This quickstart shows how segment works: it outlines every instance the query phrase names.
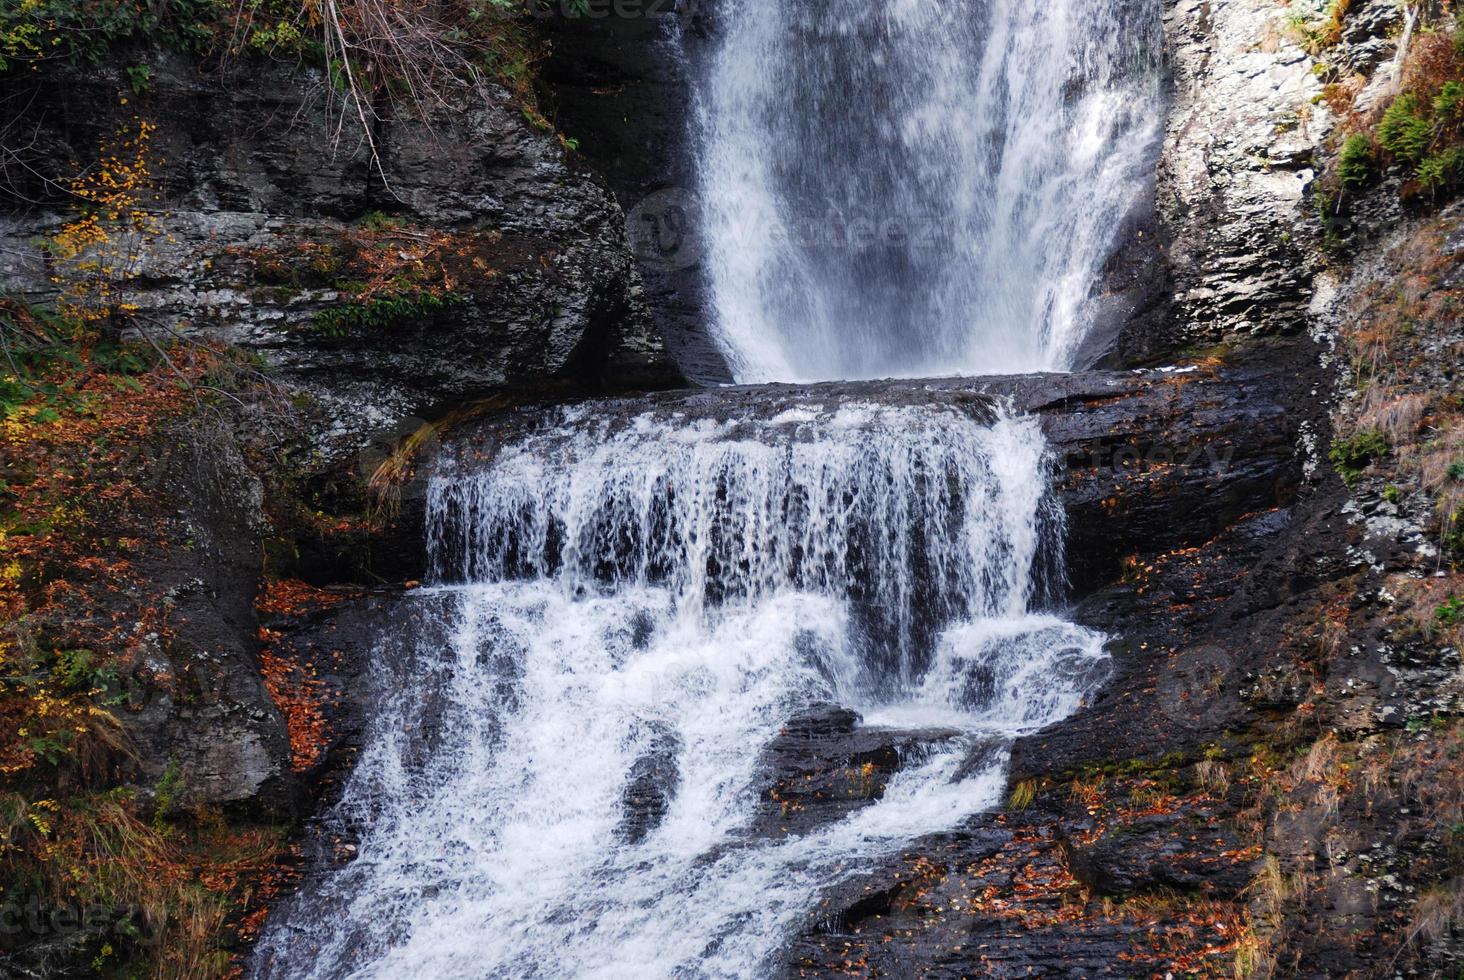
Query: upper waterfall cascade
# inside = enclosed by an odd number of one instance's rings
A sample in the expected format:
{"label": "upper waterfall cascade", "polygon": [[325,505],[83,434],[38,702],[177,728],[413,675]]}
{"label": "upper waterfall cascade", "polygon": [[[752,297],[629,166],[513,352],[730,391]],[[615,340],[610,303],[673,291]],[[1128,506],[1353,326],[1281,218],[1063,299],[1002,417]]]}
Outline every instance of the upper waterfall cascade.
{"label": "upper waterfall cascade", "polygon": [[1071,370],[1093,317],[1092,300],[1125,221],[1153,170],[1162,121],[1160,4],[1144,0],[919,2],[729,0],[717,12],[721,42],[699,91],[700,186],[713,329],[739,383]]}

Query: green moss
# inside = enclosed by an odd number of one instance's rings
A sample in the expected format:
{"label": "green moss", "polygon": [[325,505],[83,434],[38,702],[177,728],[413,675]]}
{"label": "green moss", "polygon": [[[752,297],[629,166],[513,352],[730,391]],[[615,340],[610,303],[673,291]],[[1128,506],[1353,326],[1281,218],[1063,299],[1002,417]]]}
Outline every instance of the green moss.
{"label": "green moss", "polygon": [[464,302],[463,298],[454,294],[409,293],[379,296],[365,301],[354,301],[320,311],[312,318],[312,328],[327,336],[342,337],[365,330],[381,330],[433,315]]}
{"label": "green moss", "polygon": [[[1064,773],[1063,778],[1069,780],[1088,780],[1100,776],[1108,778],[1142,777],[1160,780],[1171,777],[1176,771],[1192,764],[1195,760],[1191,754],[1181,751],[1173,751],[1155,759],[1140,757],[1117,760],[1096,760]],[[1224,755],[1224,748],[1213,743],[1204,751],[1205,758],[1216,758]]]}
{"label": "green moss", "polygon": [[1363,471],[1376,460],[1386,455],[1389,450],[1387,440],[1380,432],[1371,430],[1355,434],[1348,439],[1334,441],[1329,453],[1329,459],[1349,489],[1355,486]]}

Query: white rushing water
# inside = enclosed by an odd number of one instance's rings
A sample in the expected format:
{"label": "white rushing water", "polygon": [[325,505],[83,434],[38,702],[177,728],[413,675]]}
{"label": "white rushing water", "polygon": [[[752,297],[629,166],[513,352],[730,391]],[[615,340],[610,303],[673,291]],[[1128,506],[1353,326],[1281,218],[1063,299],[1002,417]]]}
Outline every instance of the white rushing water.
{"label": "white rushing water", "polygon": [[1152,174],[1162,120],[1160,4],[1151,0],[970,0],[809,0],[727,0],[715,8],[722,41],[699,92],[701,198],[713,321],[724,353],[739,383],[1069,370],[1091,321],[1091,301],[1126,217]]}
{"label": "white rushing water", "polygon": [[[1062,518],[1048,491],[1048,460],[1036,420],[1000,417],[983,423],[952,407],[848,405],[798,407],[764,419],[695,420],[663,412],[623,420],[596,405],[565,411],[475,465],[465,456],[432,479],[428,501],[429,547],[437,584],[410,599],[424,628],[405,659],[384,654],[375,663],[384,700],[335,817],[360,836],[357,859],[304,891],[263,937],[255,962],[258,977],[369,978],[760,977],[827,887],[927,833],[948,829],[999,800],[1009,739],[1070,714],[1105,669],[1101,637],[1044,612],[1060,560]],[[933,731],[928,751],[911,755],[879,799],[838,820],[786,835],[758,828],[768,807],[761,753],[798,711],[831,701],[861,711],[866,726]],[[635,831],[627,800],[648,764],[670,774],[664,812]]]}
{"label": "white rushing water", "polygon": [[[359,842],[354,861],[318,875],[271,920],[252,964],[256,978],[756,978],[778,973],[778,957],[832,885],[999,802],[1011,740],[1071,714],[1107,670],[1102,637],[1060,618],[1063,516],[1049,489],[1050,464],[1037,420],[932,404],[818,403],[747,394],[635,415],[614,402],[558,410],[479,458],[463,446],[431,479],[427,518],[433,586],[412,593],[372,662],[378,711],[330,824]],[[738,381],[835,379],[1063,370],[1072,366],[1120,228],[1151,171],[1159,124],[1160,5],[1152,0],[918,2],[724,0],[713,13],[719,48],[699,87],[701,202],[713,325]],[[860,712],[859,738],[902,747],[902,764],[877,798],[784,828],[771,789],[773,748],[789,752],[789,721],[835,704]]]}

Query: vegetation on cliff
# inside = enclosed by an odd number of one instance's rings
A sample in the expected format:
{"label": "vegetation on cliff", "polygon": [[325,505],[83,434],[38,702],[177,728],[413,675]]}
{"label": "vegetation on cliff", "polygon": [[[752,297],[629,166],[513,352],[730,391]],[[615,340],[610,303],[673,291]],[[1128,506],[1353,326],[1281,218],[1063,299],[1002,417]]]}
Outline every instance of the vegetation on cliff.
{"label": "vegetation on cliff", "polygon": [[328,90],[335,96],[343,124],[355,125],[369,142],[373,125],[394,105],[426,110],[440,101],[439,87],[482,78],[493,78],[510,89],[533,121],[543,124],[533,98],[531,65],[541,55],[538,43],[522,21],[527,9],[517,0],[211,0],[177,0],[161,4],[119,0],[8,0],[0,6],[0,73],[33,70],[58,63],[77,68],[99,63],[119,49],[134,51],[138,61],[126,70],[133,92],[145,91],[151,78],[146,49],[160,47],[186,52],[220,65],[251,56],[296,61],[320,68]]}
{"label": "vegetation on cliff", "polygon": [[0,906],[6,911],[9,943],[53,945],[59,957],[88,959],[98,975],[210,976],[223,973],[229,954],[217,944],[224,922],[253,890],[284,842],[283,832],[269,824],[232,824],[216,808],[188,806],[176,768],[139,796],[135,753],[127,723],[163,693],[187,699],[190,682],[185,666],[169,653],[177,638],[176,599],[155,572],[171,551],[190,548],[159,496],[171,441],[208,427],[219,409],[215,389],[230,365],[220,352],[178,346],[164,352],[116,341],[83,321],[37,313],[8,302],[0,306],[0,319],[9,358],[0,451],[4,496],[0,506],[0,791]]}
{"label": "vegetation on cliff", "polygon": [[[95,976],[203,978],[226,975],[239,942],[259,926],[255,911],[285,873],[279,861],[288,848],[288,806],[226,807],[199,799],[187,766],[136,743],[138,730],[154,731],[171,712],[206,709],[217,696],[209,662],[220,657],[218,636],[200,641],[183,607],[199,588],[212,543],[182,511],[209,507],[209,496],[246,496],[255,473],[263,485],[275,573],[289,572],[291,551],[300,541],[358,532],[365,515],[329,516],[303,492],[291,403],[251,359],[220,345],[186,340],[125,298],[128,285],[144,274],[148,254],[165,242],[151,121],[132,116],[86,168],[65,182],[73,213],[44,243],[55,299],[37,307],[0,295],[0,729],[0,955],[21,952],[35,969],[87,966]],[[320,685],[303,666],[273,653],[272,636],[263,630],[249,655],[287,728],[288,764],[300,772],[317,763],[327,734]],[[383,296],[438,297],[449,294],[443,267],[430,270],[408,243],[388,251],[369,245],[359,259],[361,303]],[[272,586],[260,596],[261,613],[276,618],[320,605],[320,597],[300,587]],[[234,456],[244,469],[219,465],[201,482],[189,474],[196,458]],[[228,540],[230,562],[257,563],[257,541]]]}
{"label": "vegetation on cliff", "polygon": [[[1399,198],[1410,206],[1429,207],[1445,203],[1464,189],[1464,26],[1448,16],[1418,24],[1399,41],[1408,44],[1396,72],[1390,67],[1376,77],[1389,83],[1380,93],[1367,76],[1329,67],[1323,69],[1332,79],[1324,88],[1322,97],[1342,121],[1335,139],[1339,152],[1324,181],[1318,198],[1324,214],[1343,215],[1353,205],[1353,199],[1381,180],[1389,178]],[[1338,30],[1319,38],[1317,52],[1324,57],[1329,45],[1337,42],[1348,7],[1343,3],[1335,6]]]}

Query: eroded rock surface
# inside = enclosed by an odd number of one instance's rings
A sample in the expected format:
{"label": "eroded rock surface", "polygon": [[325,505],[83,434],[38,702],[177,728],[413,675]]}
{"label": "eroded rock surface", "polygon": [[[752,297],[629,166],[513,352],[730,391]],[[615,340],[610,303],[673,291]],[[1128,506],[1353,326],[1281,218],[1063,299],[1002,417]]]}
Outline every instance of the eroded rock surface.
{"label": "eroded rock surface", "polygon": [[[74,218],[65,178],[116,148],[119,134],[135,133],[139,120],[158,124],[145,156],[156,188],[155,221],[137,235],[138,257],[114,300],[135,306],[132,328],[166,346],[176,336],[227,343],[261,356],[277,375],[323,407],[323,448],[357,449],[364,435],[407,416],[424,415],[498,387],[560,383],[584,389],[667,385],[681,379],[645,314],[625,235],[623,214],[599,179],[569,159],[553,133],[534,129],[502,90],[462,86],[422,119],[404,107],[373,129],[379,157],[327,106],[325,80],[318,72],[253,61],[230,71],[249,74],[247,85],[228,71],[208,72],[184,57],[149,52],[152,75],[145,92],[131,91],[120,58],[92,70],[43,73],[15,86],[16,126],[34,135],[8,170],[0,214],[0,275],[31,303],[53,296],[52,261],[42,243]],[[363,304],[351,294],[373,257],[341,263],[365,220],[378,229],[366,246],[391,252],[435,241],[447,267],[438,308],[399,312],[349,330],[322,329],[320,311]]]}
{"label": "eroded rock surface", "polygon": [[1168,240],[1177,331],[1152,339],[1158,346],[1212,342],[1230,334],[1293,332],[1304,328],[1315,264],[1307,194],[1316,174],[1318,148],[1333,124],[1311,58],[1287,23],[1288,8],[1263,0],[1177,0],[1165,15],[1174,94],[1159,173],[1158,207]]}

